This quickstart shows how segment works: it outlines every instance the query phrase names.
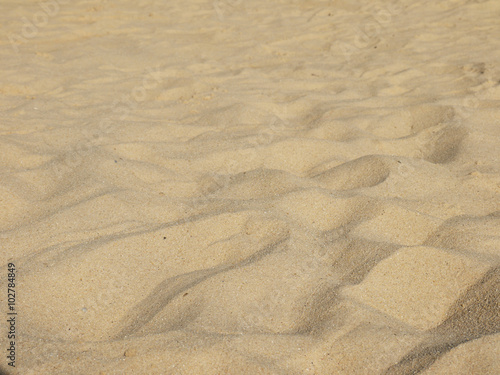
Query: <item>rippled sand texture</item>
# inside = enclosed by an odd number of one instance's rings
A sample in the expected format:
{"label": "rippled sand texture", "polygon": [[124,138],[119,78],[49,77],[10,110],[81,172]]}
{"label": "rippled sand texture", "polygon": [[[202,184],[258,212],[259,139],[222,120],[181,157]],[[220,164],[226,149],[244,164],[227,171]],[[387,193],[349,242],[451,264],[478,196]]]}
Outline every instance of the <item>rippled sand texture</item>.
{"label": "rippled sand texture", "polygon": [[[44,11],[38,2],[6,0],[0,5],[1,59],[0,187],[1,303],[5,310],[6,263],[13,260],[18,270],[18,374],[427,374],[500,374],[499,266],[500,262],[500,1],[465,0],[380,2],[356,1],[96,1],[55,2]],[[35,30],[25,22],[37,22]]]}

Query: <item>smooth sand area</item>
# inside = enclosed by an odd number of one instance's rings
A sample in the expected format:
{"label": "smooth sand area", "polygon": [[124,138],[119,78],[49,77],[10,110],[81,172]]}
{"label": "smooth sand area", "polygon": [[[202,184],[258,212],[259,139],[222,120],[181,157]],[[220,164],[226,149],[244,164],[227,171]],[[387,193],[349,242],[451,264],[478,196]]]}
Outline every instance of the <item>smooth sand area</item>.
{"label": "smooth sand area", "polygon": [[[500,374],[500,2],[496,0],[391,1],[137,0],[2,0],[0,11],[0,249],[1,373],[40,375],[221,375],[440,374],[467,375]],[[16,368],[8,367],[7,310],[8,262],[16,266]]]}

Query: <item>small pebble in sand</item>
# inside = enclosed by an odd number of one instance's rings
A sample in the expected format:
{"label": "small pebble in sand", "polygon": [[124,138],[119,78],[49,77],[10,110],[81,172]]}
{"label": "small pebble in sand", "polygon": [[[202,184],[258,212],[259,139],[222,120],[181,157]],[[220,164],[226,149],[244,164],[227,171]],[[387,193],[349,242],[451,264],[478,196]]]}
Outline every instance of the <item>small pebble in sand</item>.
{"label": "small pebble in sand", "polygon": [[133,357],[137,355],[137,350],[133,348],[130,348],[125,350],[124,355],[126,357]]}

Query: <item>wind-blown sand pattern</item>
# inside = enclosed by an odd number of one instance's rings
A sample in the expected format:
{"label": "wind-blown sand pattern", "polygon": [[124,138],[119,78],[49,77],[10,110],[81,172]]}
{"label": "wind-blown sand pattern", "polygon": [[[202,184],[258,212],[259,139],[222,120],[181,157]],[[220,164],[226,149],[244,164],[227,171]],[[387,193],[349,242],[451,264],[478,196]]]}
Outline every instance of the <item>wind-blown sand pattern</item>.
{"label": "wind-blown sand pattern", "polygon": [[[0,368],[13,374],[407,374],[500,374],[500,162],[500,2],[495,0],[397,1],[201,1],[5,1],[0,6],[2,77],[0,81],[0,265],[2,322],[6,315],[7,262],[17,265],[17,366],[13,372],[3,355]],[[0,342],[3,353],[7,343],[4,321]]]}

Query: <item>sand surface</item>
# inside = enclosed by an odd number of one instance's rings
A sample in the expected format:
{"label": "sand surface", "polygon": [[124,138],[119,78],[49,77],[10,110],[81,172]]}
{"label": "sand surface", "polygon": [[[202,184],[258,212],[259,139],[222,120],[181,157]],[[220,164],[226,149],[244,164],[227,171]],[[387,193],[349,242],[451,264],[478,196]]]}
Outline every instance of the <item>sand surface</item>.
{"label": "sand surface", "polygon": [[[111,0],[2,0],[0,7],[0,239],[1,369],[11,374],[185,374],[272,374],[291,375],[314,374],[500,374],[500,2],[495,0],[394,1],[192,0],[179,1]],[[15,370],[7,366],[7,263],[16,264],[17,353]]]}

